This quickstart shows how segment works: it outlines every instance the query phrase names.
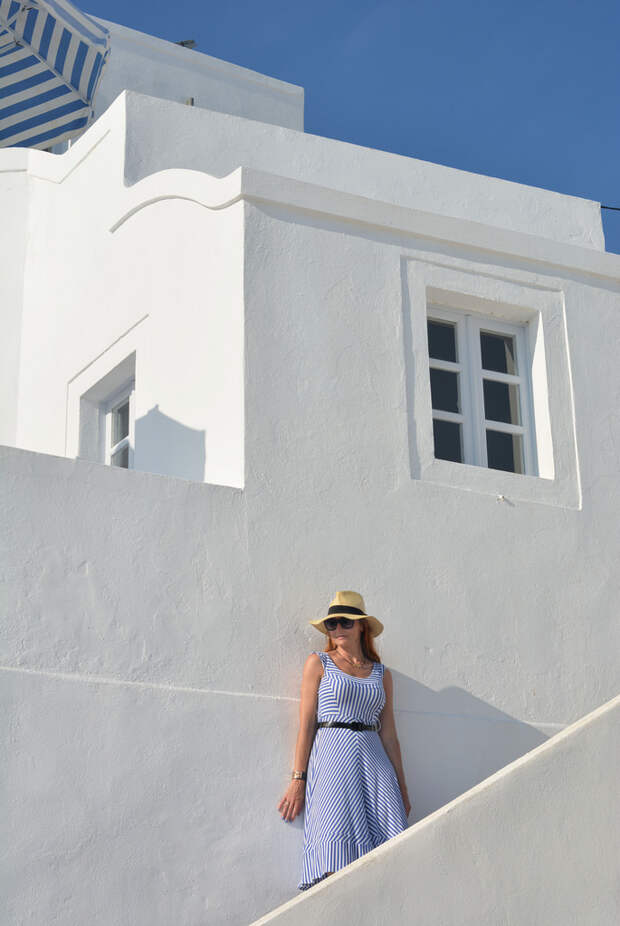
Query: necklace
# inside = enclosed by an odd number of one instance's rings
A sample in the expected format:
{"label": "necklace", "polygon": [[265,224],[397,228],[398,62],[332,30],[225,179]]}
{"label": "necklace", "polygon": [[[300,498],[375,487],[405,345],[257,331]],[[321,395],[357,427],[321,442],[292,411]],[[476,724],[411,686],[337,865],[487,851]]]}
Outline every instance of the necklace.
{"label": "necklace", "polygon": [[340,655],[348,662],[353,666],[357,668],[367,667],[370,663],[366,660],[362,662],[355,662],[351,659],[345,654],[337,650]]}

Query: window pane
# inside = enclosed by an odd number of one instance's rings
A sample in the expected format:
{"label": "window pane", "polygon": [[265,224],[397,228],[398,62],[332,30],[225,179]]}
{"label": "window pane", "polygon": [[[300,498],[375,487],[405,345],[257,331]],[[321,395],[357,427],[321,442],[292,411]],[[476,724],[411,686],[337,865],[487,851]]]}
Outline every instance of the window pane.
{"label": "window pane", "polygon": [[456,362],[457,358],[456,347],[456,330],[453,324],[436,322],[429,320],[427,324],[429,348],[429,354],[431,358],[446,360]]}
{"label": "window pane", "polygon": [[430,372],[432,407],[433,409],[459,413],[460,409],[458,385],[458,374],[450,371],[440,370],[431,368]]}
{"label": "window pane", "polygon": [[458,462],[462,462],[461,424],[457,423],[433,419],[434,445],[435,458]]}
{"label": "window pane", "polygon": [[112,412],[112,444],[115,444],[129,435],[129,400],[128,400]]}
{"label": "window pane", "polygon": [[523,446],[522,436],[490,430],[486,431],[488,463],[489,468],[509,471],[524,474]]}
{"label": "window pane", "polygon": [[508,335],[493,334],[481,331],[480,336],[482,363],[484,369],[512,374],[517,374],[515,346],[515,338]]}
{"label": "window pane", "polygon": [[120,467],[124,468],[128,468],[129,448],[126,443],[122,448],[112,455],[111,460],[111,465]]}
{"label": "window pane", "polygon": [[514,424],[521,424],[519,396],[519,386],[485,379],[483,382],[485,414],[487,420],[499,421]]}

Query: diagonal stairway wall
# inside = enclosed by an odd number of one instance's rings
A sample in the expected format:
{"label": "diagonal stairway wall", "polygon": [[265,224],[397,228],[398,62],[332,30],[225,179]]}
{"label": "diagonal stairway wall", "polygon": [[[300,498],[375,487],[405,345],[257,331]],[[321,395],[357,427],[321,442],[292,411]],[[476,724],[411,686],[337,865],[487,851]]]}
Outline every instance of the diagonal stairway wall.
{"label": "diagonal stairway wall", "polygon": [[306,926],[354,923],[359,926],[399,926],[406,923],[433,926],[607,926],[620,921],[620,805],[618,779],[620,752],[620,695],[415,825],[308,891],[255,922],[252,926]]}

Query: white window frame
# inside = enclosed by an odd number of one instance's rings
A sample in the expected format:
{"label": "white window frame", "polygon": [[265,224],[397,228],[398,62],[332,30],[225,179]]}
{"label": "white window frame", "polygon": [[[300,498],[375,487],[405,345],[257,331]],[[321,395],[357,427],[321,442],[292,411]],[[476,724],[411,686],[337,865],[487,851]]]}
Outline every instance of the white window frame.
{"label": "white window frame", "polygon": [[[134,464],[135,420],[134,400],[135,388],[135,381],[131,380],[112,395],[102,404],[101,415],[103,430],[104,459],[105,465],[113,465],[112,457],[126,446],[128,447],[128,469],[133,469]],[[129,405],[128,435],[117,442],[112,444],[112,433],[114,412],[127,401]]]}
{"label": "white window frame", "polygon": [[[518,501],[580,510],[582,501],[566,309],[567,294],[561,281],[522,267],[486,261],[482,254],[467,257],[432,253],[426,250],[401,257],[405,405],[407,417],[410,478],[423,484],[448,487],[452,490],[489,495],[498,501],[513,505]],[[524,326],[530,371],[533,418],[529,426],[534,430],[538,475],[528,475],[435,458],[434,450],[428,350],[427,319],[429,304],[493,318],[500,324]]]}
{"label": "white window frame", "polygon": [[[432,358],[427,346],[429,361],[429,379],[431,369],[439,369],[459,374],[460,414],[431,408],[433,420],[441,420],[461,424],[463,464],[488,467],[486,431],[490,430],[522,436],[524,473],[514,472],[514,475],[538,475],[533,409],[532,405],[531,364],[527,346],[526,323],[518,325],[473,312],[468,312],[429,302],[427,309],[427,321],[447,322],[455,326],[457,362]],[[521,425],[485,419],[483,384],[484,379],[516,385],[519,389]],[[514,337],[516,346],[517,374],[511,374],[483,369],[480,342],[481,330]]]}
{"label": "white window frame", "polygon": [[[67,399],[65,455],[102,464],[105,456],[104,431],[101,420],[104,416],[101,406],[129,382],[139,383],[140,375],[138,357],[144,354],[150,316],[145,315],[71,378],[67,384]],[[132,415],[140,417],[141,411],[137,403]]]}

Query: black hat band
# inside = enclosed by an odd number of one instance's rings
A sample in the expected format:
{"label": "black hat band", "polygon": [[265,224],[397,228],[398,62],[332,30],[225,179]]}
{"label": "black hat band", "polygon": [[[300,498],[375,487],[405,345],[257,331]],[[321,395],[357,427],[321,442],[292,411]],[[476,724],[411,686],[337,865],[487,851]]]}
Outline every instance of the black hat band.
{"label": "black hat band", "polygon": [[328,616],[332,614],[354,614],[358,615],[367,616],[364,611],[352,606],[331,606],[328,610]]}

